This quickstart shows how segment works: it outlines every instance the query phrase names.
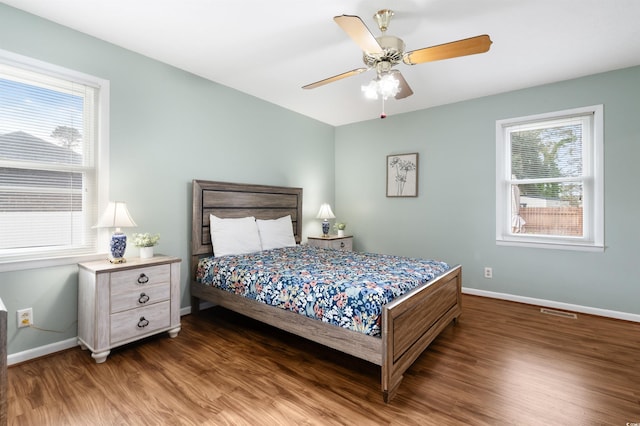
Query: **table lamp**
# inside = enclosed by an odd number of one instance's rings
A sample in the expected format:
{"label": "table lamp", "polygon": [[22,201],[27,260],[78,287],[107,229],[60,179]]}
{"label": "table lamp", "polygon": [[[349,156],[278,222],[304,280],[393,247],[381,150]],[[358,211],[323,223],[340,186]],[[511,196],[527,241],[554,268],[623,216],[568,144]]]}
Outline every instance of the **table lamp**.
{"label": "table lamp", "polygon": [[330,225],[328,219],[333,219],[336,217],[333,213],[329,204],[325,203],[326,204],[322,204],[318,213],[317,218],[323,219],[322,225],[323,237],[328,237]]}
{"label": "table lamp", "polygon": [[117,202],[110,202],[97,224],[96,227],[101,228],[116,228],[111,237],[110,246],[110,254],[109,261],[112,263],[125,263],[126,261],[123,256],[126,249],[126,235],[122,233],[120,228],[125,227],[136,227],[136,224],[129,213],[125,202],[115,201]]}

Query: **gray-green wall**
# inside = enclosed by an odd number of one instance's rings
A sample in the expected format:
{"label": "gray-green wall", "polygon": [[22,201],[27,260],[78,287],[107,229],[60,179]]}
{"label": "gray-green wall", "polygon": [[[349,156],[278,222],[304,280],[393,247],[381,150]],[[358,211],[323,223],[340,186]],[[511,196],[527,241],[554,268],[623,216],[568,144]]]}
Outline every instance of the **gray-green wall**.
{"label": "gray-green wall", "polygon": [[[321,232],[319,222],[314,219],[320,203],[334,200],[334,128],[266,102],[34,16],[0,4],[0,48],[106,79],[110,81],[110,200],[125,200],[138,227],[130,232],[161,233],[161,241],[156,251],[182,258],[182,307],[189,307],[188,281],[191,216],[191,179],[201,179],[303,187],[303,237]],[[71,265],[58,267],[0,273],[0,296],[8,309],[8,353],[13,354],[77,337],[77,266]],[[15,310],[33,306],[35,325],[63,333],[16,328]],[[137,248],[127,248],[127,256],[137,256]]]}
{"label": "gray-green wall", "polygon": [[[336,205],[354,238],[355,249],[424,257],[439,257],[449,262],[463,264],[463,285],[468,289],[511,295],[628,314],[640,314],[640,281],[635,270],[640,234],[638,225],[640,169],[637,164],[640,154],[640,66],[559,83],[497,95],[367,122],[336,128]],[[585,106],[604,104],[605,198],[605,252],[597,253],[499,246],[495,245],[495,120]],[[419,196],[415,198],[385,198],[385,167],[387,154],[419,152]],[[493,279],[485,279],[482,272],[485,266],[493,267]]]}
{"label": "gray-green wall", "polygon": [[[188,264],[190,225],[190,183],[193,178],[239,182],[300,186],[304,188],[304,236],[319,234],[320,226],[314,217],[321,202],[331,202],[339,221],[347,222],[356,249],[442,259],[464,265],[463,285],[469,289],[544,300],[636,315],[640,314],[640,286],[632,268],[640,233],[634,221],[640,206],[635,190],[640,179],[640,169],[635,164],[640,155],[640,103],[640,68],[627,69],[505,94],[334,128],[163,64],[0,4],[0,48],[108,79],[111,83],[111,121],[110,198],[126,200],[141,232],[158,232],[163,236],[158,251],[183,258],[182,285],[182,307],[188,307]],[[605,104],[605,253],[592,253],[495,246],[495,120],[595,104]],[[69,266],[0,273],[0,295],[9,310],[9,354],[13,354],[71,339],[77,335],[77,267]],[[385,197],[386,158],[388,154],[420,152],[418,198],[390,199]],[[34,307],[35,324],[65,332],[59,333],[15,328],[15,309]],[[494,279],[482,278],[483,266],[493,266]]]}

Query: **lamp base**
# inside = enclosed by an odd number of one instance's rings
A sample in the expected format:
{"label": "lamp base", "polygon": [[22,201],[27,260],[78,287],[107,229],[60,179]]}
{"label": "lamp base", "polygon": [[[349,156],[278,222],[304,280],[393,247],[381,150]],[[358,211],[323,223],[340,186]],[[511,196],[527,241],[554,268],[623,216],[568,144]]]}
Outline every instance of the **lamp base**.
{"label": "lamp base", "polygon": [[113,232],[110,243],[110,252],[109,261],[114,264],[125,263],[126,261],[123,257],[126,247],[127,238],[125,234],[120,232]]}
{"label": "lamp base", "polygon": [[322,223],[322,227],[323,237],[328,237],[330,225],[327,219],[325,219]]}

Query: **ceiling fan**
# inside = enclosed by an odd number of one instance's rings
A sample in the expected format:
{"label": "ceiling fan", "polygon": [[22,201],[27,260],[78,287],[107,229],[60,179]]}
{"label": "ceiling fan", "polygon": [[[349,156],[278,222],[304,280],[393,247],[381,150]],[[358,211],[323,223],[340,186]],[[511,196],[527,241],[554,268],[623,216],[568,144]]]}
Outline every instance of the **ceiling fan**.
{"label": "ceiling fan", "polygon": [[374,37],[360,17],[351,15],[334,16],[334,20],[363,51],[363,61],[366,67],[356,69],[340,74],[303,86],[303,89],[313,89],[372,69],[376,70],[377,78],[373,80],[369,86],[363,86],[363,91],[372,93],[374,99],[380,94],[384,99],[391,97],[402,99],[414,93],[400,72],[392,67],[402,62],[411,65],[487,52],[492,42],[487,34],[411,51],[405,52],[405,43],[398,37],[386,34],[389,24],[394,12],[388,9],[381,9],[374,16],[382,35],[378,37]]}

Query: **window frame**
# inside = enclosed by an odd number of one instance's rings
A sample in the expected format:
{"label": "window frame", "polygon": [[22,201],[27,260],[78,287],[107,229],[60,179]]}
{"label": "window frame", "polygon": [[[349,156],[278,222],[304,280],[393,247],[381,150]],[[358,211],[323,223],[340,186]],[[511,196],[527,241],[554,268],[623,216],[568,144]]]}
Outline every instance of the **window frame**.
{"label": "window frame", "polygon": [[[95,110],[95,127],[96,140],[94,145],[96,190],[93,202],[95,203],[93,210],[98,214],[105,208],[108,202],[109,186],[109,122],[110,82],[105,79],[4,50],[0,49],[0,64],[2,64],[51,77],[67,80],[98,88],[97,102],[94,106]],[[74,264],[83,261],[105,258],[108,239],[108,234],[107,230],[96,229],[96,238],[95,246],[86,253],[72,254],[61,251],[41,252],[28,255],[20,255],[0,257],[0,272]]]}
{"label": "window frame", "polygon": [[[496,120],[496,245],[533,247],[551,249],[603,252],[605,247],[604,242],[604,145],[603,112],[604,108],[601,104],[552,112],[500,120]],[[508,136],[509,130],[517,126],[528,126],[546,123],[551,121],[579,117],[590,117],[589,129],[583,129],[583,133],[591,136],[582,140],[583,148],[583,167],[582,178],[578,180],[583,184],[583,226],[584,232],[582,237],[538,235],[513,233],[511,229],[511,144]],[[569,181],[574,179],[568,178],[562,181]]]}

